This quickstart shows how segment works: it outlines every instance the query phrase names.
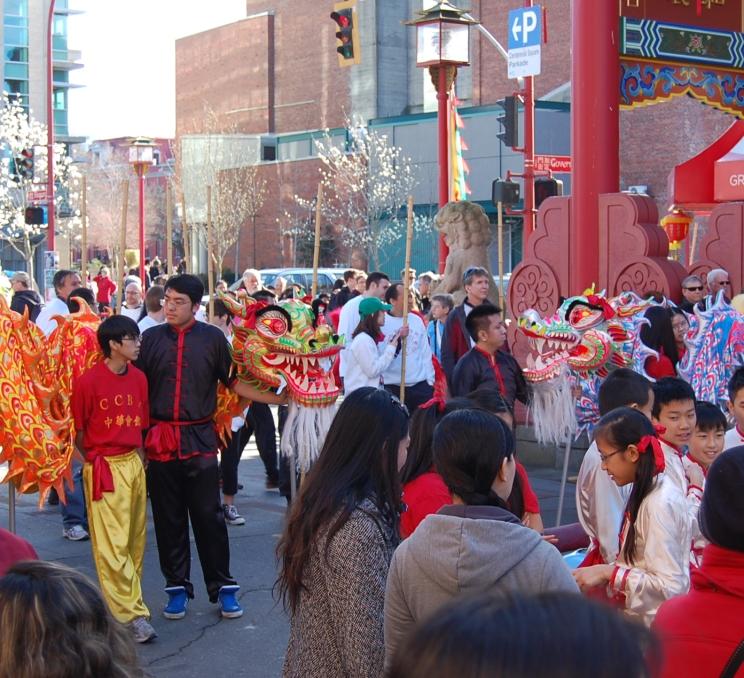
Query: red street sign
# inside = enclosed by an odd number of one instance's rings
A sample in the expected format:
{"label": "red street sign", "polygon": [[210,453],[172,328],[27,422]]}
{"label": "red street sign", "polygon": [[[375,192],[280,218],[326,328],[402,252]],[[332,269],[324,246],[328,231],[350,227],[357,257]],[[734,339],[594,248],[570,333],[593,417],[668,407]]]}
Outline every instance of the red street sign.
{"label": "red street sign", "polygon": [[27,203],[30,205],[34,205],[45,204],[48,202],[47,197],[47,192],[46,187],[42,189],[34,190],[28,190],[26,195]]}
{"label": "red street sign", "polygon": [[571,156],[544,155],[534,155],[534,170],[546,171],[550,170],[555,173],[570,173],[572,169]]}

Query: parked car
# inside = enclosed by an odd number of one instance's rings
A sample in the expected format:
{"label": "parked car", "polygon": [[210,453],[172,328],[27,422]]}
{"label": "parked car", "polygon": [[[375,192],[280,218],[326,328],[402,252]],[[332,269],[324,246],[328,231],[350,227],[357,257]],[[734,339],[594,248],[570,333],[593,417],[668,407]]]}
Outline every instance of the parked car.
{"label": "parked car", "polygon": [[[312,285],[313,272],[312,268],[289,268],[281,269],[274,268],[260,270],[263,286],[268,287],[272,287],[276,278],[280,276],[286,280],[288,285],[299,284],[309,293],[311,289]],[[336,280],[343,279],[343,272],[348,269],[325,268],[318,268],[318,291],[329,292],[331,291]],[[239,287],[241,279],[239,279],[231,285],[229,289],[233,291]]]}

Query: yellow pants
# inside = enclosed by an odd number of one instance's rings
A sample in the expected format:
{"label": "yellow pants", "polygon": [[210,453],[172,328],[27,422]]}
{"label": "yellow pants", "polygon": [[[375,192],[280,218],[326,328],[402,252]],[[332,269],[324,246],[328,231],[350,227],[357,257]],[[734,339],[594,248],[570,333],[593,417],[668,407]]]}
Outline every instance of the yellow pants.
{"label": "yellow pants", "polygon": [[121,623],[127,623],[138,617],[149,617],[150,613],[143,600],[141,579],[146,538],[146,512],[147,500],[144,468],[136,450],[124,455],[108,458],[114,482],[114,492],[104,492],[101,500],[93,501],[92,466],[89,462],[84,465],[83,474],[90,535],[94,559],[102,593],[113,616]]}

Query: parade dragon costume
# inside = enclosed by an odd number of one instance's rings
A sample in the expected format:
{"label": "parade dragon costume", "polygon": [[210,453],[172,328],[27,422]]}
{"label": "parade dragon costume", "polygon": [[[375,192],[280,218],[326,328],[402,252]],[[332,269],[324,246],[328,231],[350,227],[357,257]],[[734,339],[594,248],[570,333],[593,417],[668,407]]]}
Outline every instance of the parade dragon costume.
{"label": "parade dragon costume", "polygon": [[[534,310],[528,310],[518,321],[518,327],[528,339],[533,352],[528,357],[524,375],[533,388],[532,412],[537,440],[543,443],[561,444],[572,434],[590,430],[598,420],[598,389],[603,378],[615,367],[629,367],[650,379],[644,368],[646,360],[658,354],[640,341],[640,329],[647,321],[643,315],[655,302],[641,299],[631,291],[609,299],[602,294],[588,294],[566,299],[553,316],[542,320]],[[690,329],[685,339],[687,350],[678,367],[679,374],[690,383],[698,399],[722,405],[728,400],[727,381],[734,370],[744,363],[744,319],[720,294],[715,301],[709,297],[703,310],[696,306],[693,315],[688,315]]]}
{"label": "parade dragon costume", "polygon": [[289,412],[281,437],[281,454],[296,460],[300,471],[307,471],[319,454],[335,412],[335,404],[340,392],[330,371],[332,358],[340,352],[344,344],[333,332],[329,326],[322,322],[313,327],[314,315],[310,306],[297,299],[284,300],[272,305],[243,295],[237,299],[223,294],[222,299],[233,314],[233,361],[237,368],[238,378],[262,390],[280,390],[286,387],[289,397]]}
{"label": "parade dragon costume", "polygon": [[722,290],[714,301],[710,296],[703,311],[696,305],[693,314],[689,315],[690,329],[685,338],[687,350],[678,367],[679,374],[690,383],[698,399],[723,406],[729,400],[727,388],[728,379],[737,367],[744,365],[744,318],[726,300]]}
{"label": "parade dragon costume", "polygon": [[20,493],[39,492],[39,505],[43,504],[51,488],[55,488],[61,499],[65,499],[65,483],[72,484],[70,463],[74,449],[75,434],[70,404],[73,381],[102,358],[95,335],[99,320],[83,300],[78,299],[81,311],[67,316],[56,316],[57,327],[48,339],[28,317],[10,310],[4,297],[0,294],[0,462],[8,462],[9,468],[5,480],[13,482]]}
{"label": "parade dragon costume", "polygon": [[628,367],[645,375],[644,365],[647,358],[658,354],[640,342],[640,327],[647,323],[643,313],[654,303],[643,300],[631,291],[609,299],[602,294],[587,294],[566,299],[553,316],[543,319],[531,308],[518,319],[518,328],[527,337],[532,351],[527,357],[527,366],[523,372],[533,391],[531,410],[538,442],[561,444],[575,433],[590,429],[599,418],[597,402],[599,385],[608,372],[617,367]]}

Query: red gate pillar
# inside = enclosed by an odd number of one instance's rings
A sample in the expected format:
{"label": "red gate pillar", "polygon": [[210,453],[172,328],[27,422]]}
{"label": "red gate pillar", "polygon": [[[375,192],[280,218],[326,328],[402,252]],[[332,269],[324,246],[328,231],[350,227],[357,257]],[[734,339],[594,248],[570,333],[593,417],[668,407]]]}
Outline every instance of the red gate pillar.
{"label": "red gate pillar", "polygon": [[619,192],[619,23],[617,3],[609,0],[572,0],[572,29],[571,128],[573,168],[571,198],[571,241],[570,294],[579,294],[594,282],[598,282],[599,264],[598,196],[602,193]]}

